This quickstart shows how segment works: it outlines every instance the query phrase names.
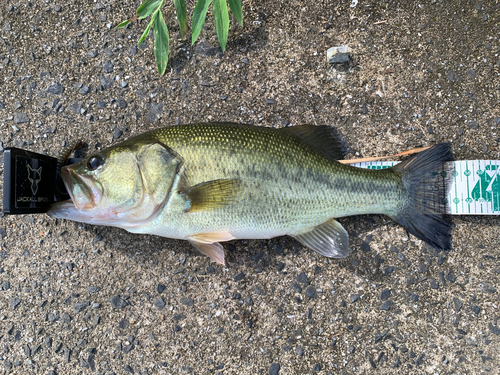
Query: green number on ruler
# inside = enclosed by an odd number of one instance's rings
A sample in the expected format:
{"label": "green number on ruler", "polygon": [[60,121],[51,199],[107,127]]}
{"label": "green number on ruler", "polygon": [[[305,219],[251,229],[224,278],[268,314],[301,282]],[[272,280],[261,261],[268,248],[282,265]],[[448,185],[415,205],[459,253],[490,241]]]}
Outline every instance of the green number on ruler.
{"label": "green number on ruler", "polygon": [[498,165],[487,165],[483,171],[487,173],[483,173],[479,174],[480,178],[476,183],[472,191],[472,197],[475,201],[482,202],[491,202],[492,204],[493,211],[500,211],[500,182],[498,178]]}

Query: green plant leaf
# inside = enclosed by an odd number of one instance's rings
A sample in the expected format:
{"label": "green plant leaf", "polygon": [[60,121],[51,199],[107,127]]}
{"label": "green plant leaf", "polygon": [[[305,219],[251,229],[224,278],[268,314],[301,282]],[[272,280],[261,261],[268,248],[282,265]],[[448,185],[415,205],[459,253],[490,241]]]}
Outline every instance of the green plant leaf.
{"label": "green plant leaf", "polygon": [[138,46],[140,46],[148,35],[152,25],[153,25],[153,17],[150,22],[144,31],[141,37],[138,42]]}
{"label": "green plant leaf", "polygon": [[115,29],[120,29],[128,25],[131,22],[128,20],[126,20],[122,22],[115,27]]}
{"label": "green plant leaf", "polygon": [[184,37],[187,31],[187,18],[186,5],[185,0],[174,0],[174,5],[176,9],[178,23],[180,28],[181,34],[181,38],[185,38]]}
{"label": "green plant leaf", "polygon": [[147,17],[148,16],[160,7],[162,6],[163,0],[145,0],[137,9],[136,13],[139,19],[142,19]]}
{"label": "green plant leaf", "polygon": [[168,61],[169,45],[169,39],[168,30],[162,15],[162,14],[159,8],[153,15],[152,20],[154,23],[153,29],[154,31],[154,52],[156,59],[158,71],[160,75],[163,75],[166,69]]}
{"label": "green plant leaf", "polygon": [[228,0],[229,5],[232,12],[238,23],[242,26],[242,9],[241,0]]}
{"label": "green plant leaf", "polygon": [[215,19],[215,24],[217,32],[218,40],[224,53],[227,40],[229,28],[229,17],[227,5],[226,0],[213,0],[213,11]]}
{"label": "green plant leaf", "polygon": [[192,44],[194,44],[198,37],[200,33],[205,20],[208,8],[212,0],[198,0],[196,5],[193,11],[192,22]]}

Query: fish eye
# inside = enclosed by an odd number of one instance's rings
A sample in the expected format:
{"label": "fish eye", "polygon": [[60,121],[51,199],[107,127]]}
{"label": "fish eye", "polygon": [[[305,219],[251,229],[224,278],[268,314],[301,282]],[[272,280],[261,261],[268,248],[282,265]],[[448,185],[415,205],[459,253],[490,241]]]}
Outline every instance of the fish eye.
{"label": "fish eye", "polygon": [[89,170],[93,171],[97,169],[104,164],[104,160],[101,155],[95,155],[88,158],[87,165],[86,165]]}

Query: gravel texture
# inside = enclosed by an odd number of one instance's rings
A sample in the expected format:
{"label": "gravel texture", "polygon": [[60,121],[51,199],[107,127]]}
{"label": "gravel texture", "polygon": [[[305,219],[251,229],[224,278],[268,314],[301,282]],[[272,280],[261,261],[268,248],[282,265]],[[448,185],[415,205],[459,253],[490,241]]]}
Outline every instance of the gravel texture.
{"label": "gravel texture", "polygon": [[[340,219],[350,235],[350,256],[345,260],[327,259],[308,250],[288,236],[264,241],[235,241],[224,244],[228,267],[213,264],[184,241],[129,234],[121,230],[52,219],[44,215],[1,216],[0,222],[0,373],[55,374],[369,374],[462,373],[492,374],[498,372],[500,344],[500,242],[497,217],[456,217],[452,250],[441,253],[408,235],[388,218],[376,215]],[[457,159],[499,159],[500,91],[500,3],[493,1],[385,1],[243,1],[244,27],[231,23],[226,53],[219,48],[211,14],[196,44],[180,38],[172,5],[166,1],[164,15],[170,31],[171,53],[166,75],[157,76],[151,36],[141,47],[135,47],[147,21],[137,22],[122,30],[113,29],[121,20],[134,16],[137,3],[111,0],[55,2],[36,0],[0,3],[0,153],[6,147],[19,147],[56,156],[70,140],[83,139],[89,153],[150,129],[183,123],[229,121],[277,127],[307,123],[335,125],[346,137],[352,150],[348,158],[387,155],[448,140]],[[331,67],[325,59],[328,47],[349,46],[349,61]]]}

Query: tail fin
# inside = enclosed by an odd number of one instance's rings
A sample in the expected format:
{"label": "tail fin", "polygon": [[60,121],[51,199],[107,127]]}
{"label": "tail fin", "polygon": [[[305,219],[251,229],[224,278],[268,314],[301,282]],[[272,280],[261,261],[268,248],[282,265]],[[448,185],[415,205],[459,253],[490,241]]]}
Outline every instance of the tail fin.
{"label": "tail fin", "polygon": [[392,218],[403,226],[409,233],[439,249],[446,250],[451,249],[451,231],[452,227],[449,203],[446,199],[453,180],[452,173],[452,164],[447,162],[454,160],[449,143],[440,143],[408,160],[407,160],[391,168],[402,175],[403,187],[408,196],[402,198],[401,210]]}

